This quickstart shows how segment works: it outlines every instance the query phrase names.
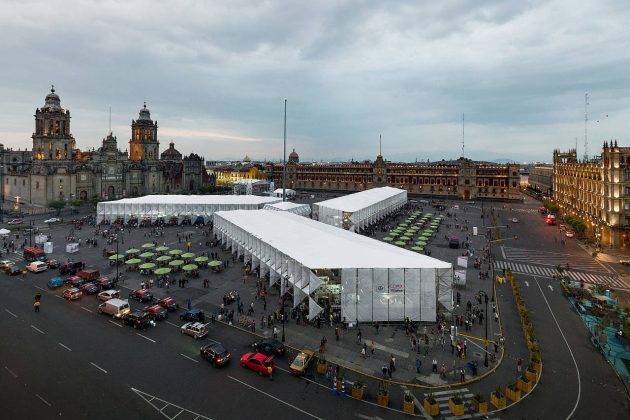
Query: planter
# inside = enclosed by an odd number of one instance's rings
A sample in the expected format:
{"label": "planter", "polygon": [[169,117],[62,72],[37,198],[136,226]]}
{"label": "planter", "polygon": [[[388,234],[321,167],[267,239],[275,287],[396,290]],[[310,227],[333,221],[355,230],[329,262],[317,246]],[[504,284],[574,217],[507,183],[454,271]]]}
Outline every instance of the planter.
{"label": "planter", "polygon": [[527,346],[529,350],[538,350],[538,345],[537,341],[533,340],[528,340],[527,342]]}
{"label": "planter", "polygon": [[532,369],[536,371],[539,376],[542,369],[542,365],[541,362],[531,362],[532,368]]}
{"label": "planter", "polygon": [[463,402],[459,403],[457,403],[452,399],[454,398],[449,398],[448,403],[449,409],[454,416],[462,416],[464,413],[464,406]]}
{"label": "planter", "polygon": [[533,385],[533,384],[530,380],[526,378],[521,377],[517,379],[517,386],[520,391],[527,393],[531,392]]}
{"label": "planter", "polygon": [[487,413],[488,409],[488,402],[486,401],[481,402],[479,401],[475,398],[472,399],[472,404],[473,408],[476,413]]}
{"label": "planter", "polygon": [[538,378],[538,372],[535,370],[531,368],[527,368],[525,372],[525,376],[529,381],[534,383],[537,382]]}
{"label": "planter", "polygon": [[389,396],[388,394],[385,394],[381,395],[377,395],[377,404],[381,406],[387,407],[389,404]]}
{"label": "planter", "polygon": [[506,397],[515,402],[521,399],[521,390],[517,388],[516,389],[510,388],[512,387],[507,387],[506,390]]}
{"label": "planter", "polygon": [[343,384],[344,382],[343,378],[337,378],[337,390],[340,394],[341,393]]}
{"label": "planter", "polygon": [[414,414],[415,412],[415,405],[413,401],[403,401],[403,412],[409,414]]}
{"label": "planter", "polygon": [[359,388],[352,386],[351,390],[351,394],[353,398],[360,400],[362,400],[365,392],[365,386],[362,386]]}
{"label": "planter", "polygon": [[437,401],[433,400],[432,404],[429,400],[425,398],[423,401],[423,407],[429,416],[435,416],[439,415],[440,411],[439,409],[439,405]]}
{"label": "planter", "polygon": [[327,369],[328,367],[327,363],[319,363],[318,361],[317,366],[317,373],[322,374],[326,374]]}
{"label": "planter", "polygon": [[506,399],[505,395],[499,394],[497,396],[496,392],[491,392],[490,397],[490,401],[493,406],[498,409],[501,409],[506,407]]}

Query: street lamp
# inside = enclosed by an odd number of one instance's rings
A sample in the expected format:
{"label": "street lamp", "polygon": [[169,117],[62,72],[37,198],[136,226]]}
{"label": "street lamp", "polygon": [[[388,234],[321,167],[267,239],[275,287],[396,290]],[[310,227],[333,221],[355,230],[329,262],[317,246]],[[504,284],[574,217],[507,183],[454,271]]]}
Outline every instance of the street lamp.
{"label": "street lamp", "polygon": [[485,328],[485,340],[484,342],[485,346],[485,350],[484,367],[488,367],[489,364],[488,359],[488,320],[490,319],[488,313],[488,303],[489,299],[487,293],[484,291],[479,291],[479,294],[484,296],[485,306],[486,321]]}
{"label": "street lamp", "polygon": [[282,182],[283,198],[283,202],[287,201],[286,200],[286,164],[287,166],[286,159],[286,116],[287,104],[287,100],[285,97],[284,102],[284,124],[283,147],[283,171]]}

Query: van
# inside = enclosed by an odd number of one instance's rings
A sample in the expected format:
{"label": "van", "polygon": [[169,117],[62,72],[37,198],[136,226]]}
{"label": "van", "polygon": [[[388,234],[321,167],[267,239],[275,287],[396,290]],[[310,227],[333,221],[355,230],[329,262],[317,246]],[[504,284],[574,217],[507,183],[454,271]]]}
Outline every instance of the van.
{"label": "van", "polygon": [[100,276],[100,272],[98,270],[92,269],[86,269],[88,270],[83,270],[77,273],[77,276],[81,277],[84,280],[90,282],[88,281],[93,281],[97,280]]}
{"label": "van", "polygon": [[37,273],[41,272],[46,271],[48,267],[47,266],[45,262],[39,261],[33,261],[26,266],[27,270],[31,272]]}
{"label": "van", "polygon": [[111,315],[115,318],[121,318],[125,315],[130,312],[131,309],[127,300],[122,300],[117,298],[113,298],[103,303],[98,306],[98,312],[107,314]]}

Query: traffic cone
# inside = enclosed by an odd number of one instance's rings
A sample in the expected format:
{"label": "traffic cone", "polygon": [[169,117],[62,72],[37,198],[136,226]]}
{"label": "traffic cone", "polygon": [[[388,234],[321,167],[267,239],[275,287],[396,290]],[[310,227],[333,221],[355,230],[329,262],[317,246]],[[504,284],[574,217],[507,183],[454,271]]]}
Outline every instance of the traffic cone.
{"label": "traffic cone", "polygon": [[333,387],[332,389],[333,395],[337,395],[337,380],[336,375],[333,379]]}
{"label": "traffic cone", "polygon": [[341,396],[343,398],[345,398],[345,381],[342,381]]}

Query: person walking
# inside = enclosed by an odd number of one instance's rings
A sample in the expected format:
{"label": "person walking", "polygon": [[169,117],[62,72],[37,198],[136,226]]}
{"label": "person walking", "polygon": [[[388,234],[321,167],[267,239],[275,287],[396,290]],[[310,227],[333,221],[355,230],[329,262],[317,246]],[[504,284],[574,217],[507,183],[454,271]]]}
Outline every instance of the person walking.
{"label": "person walking", "polygon": [[522,370],[522,366],[523,362],[522,358],[518,358],[517,361],[517,372],[520,374]]}
{"label": "person walking", "polygon": [[273,378],[273,368],[270,366],[267,367],[267,372],[270,380],[274,379]]}
{"label": "person walking", "polygon": [[41,298],[41,293],[40,295],[39,293],[35,295],[34,308],[34,312],[40,312]]}
{"label": "person walking", "polygon": [[374,340],[372,340],[370,346],[371,355],[374,355],[375,349],[375,344]]}
{"label": "person walking", "polygon": [[436,359],[434,358],[432,361],[432,373],[438,373],[438,363]]}
{"label": "person walking", "polygon": [[357,340],[358,344],[361,344],[361,340],[362,336],[360,329],[357,334]]}
{"label": "person walking", "polygon": [[363,359],[367,358],[366,357],[366,351],[365,347],[362,347],[360,354],[360,357]]}
{"label": "person walking", "polygon": [[392,372],[396,370],[395,361],[395,357],[392,355],[390,355],[390,371],[392,371]]}
{"label": "person walking", "polygon": [[339,341],[340,338],[339,327],[335,327],[335,333],[336,341]]}
{"label": "person walking", "polygon": [[462,382],[462,384],[465,380],[465,371],[462,367],[460,370],[460,382]]}
{"label": "person walking", "polygon": [[416,370],[419,375],[420,372],[420,368],[422,363],[419,358],[416,358]]}

